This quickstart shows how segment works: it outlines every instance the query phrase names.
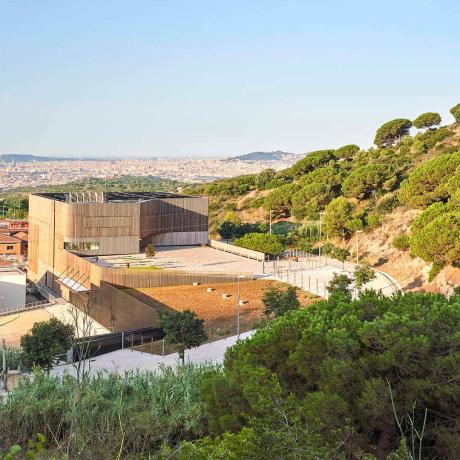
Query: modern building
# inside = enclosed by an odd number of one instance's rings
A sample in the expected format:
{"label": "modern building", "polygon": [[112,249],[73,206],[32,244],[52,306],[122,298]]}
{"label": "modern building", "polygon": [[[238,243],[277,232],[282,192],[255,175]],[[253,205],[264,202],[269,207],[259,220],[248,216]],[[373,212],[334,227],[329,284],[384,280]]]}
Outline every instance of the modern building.
{"label": "modern building", "polygon": [[0,267],[0,313],[4,311],[8,310],[12,307],[20,307],[25,305],[26,299],[26,274],[22,271],[8,264],[1,260]]}
{"label": "modern building", "polygon": [[[208,243],[208,199],[204,197],[190,196],[161,192],[69,192],[67,193],[35,193],[30,195],[29,210],[28,278],[41,283],[56,291],[56,282],[63,273],[74,268],[73,265],[81,265],[78,260],[88,256],[127,254],[140,253],[150,242],[157,246],[199,245]],[[85,272],[80,267],[78,272]]]}

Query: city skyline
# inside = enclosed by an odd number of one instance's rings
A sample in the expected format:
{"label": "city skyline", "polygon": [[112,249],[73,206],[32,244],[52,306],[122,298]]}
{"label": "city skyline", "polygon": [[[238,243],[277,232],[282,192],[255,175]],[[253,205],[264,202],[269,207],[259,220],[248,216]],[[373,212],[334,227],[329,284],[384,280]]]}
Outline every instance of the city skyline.
{"label": "city skyline", "polygon": [[454,1],[413,1],[403,2],[279,2],[137,2],[133,5],[119,2],[64,4],[48,1],[37,3],[0,2],[0,153],[27,153],[50,156],[135,158],[144,157],[226,157],[259,150],[282,150],[298,154],[322,148],[334,148],[353,142],[364,148],[371,146],[376,128],[389,119],[402,117],[413,118],[426,111],[439,111],[445,124],[453,121],[448,112],[460,78],[460,65],[457,58],[460,43],[455,33],[460,6]]}

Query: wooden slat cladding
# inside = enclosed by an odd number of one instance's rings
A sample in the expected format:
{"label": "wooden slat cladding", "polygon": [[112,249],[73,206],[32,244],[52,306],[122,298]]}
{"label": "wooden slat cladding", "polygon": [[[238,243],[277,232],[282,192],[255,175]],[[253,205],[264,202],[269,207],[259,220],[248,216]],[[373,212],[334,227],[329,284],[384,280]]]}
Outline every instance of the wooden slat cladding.
{"label": "wooden slat cladding", "polygon": [[208,230],[208,202],[207,198],[200,197],[186,198],[175,198],[152,200],[140,203],[140,237],[143,238],[157,234],[172,232],[199,232]]}
{"label": "wooden slat cladding", "polygon": [[162,282],[182,283],[182,277],[152,274],[137,274],[107,271],[64,249],[64,243],[87,243],[97,248],[83,254],[90,255],[110,255],[139,253],[141,238],[146,238],[143,243],[154,241],[155,234],[163,244],[198,244],[207,243],[208,217],[208,198],[193,197],[154,198],[143,201],[92,202],[69,203],[48,197],[31,194],[29,217],[30,226],[29,245],[29,278],[44,283],[54,290],[60,292],[60,287],[55,281],[66,271],[72,273],[72,279],[81,279],[86,287],[99,286],[101,280],[120,282],[124,279],[129,284],[140,286],[145,280],[146,286],[167,285]]}

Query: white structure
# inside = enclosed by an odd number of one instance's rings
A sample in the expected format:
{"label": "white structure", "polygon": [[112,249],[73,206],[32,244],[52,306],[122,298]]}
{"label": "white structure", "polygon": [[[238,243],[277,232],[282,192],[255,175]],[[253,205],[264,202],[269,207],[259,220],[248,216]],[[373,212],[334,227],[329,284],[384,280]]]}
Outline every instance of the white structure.
{"label": "white structure", "polygon": [[24,306],[26,302],[26,274],[15,268],[0,269],[0,312],[7,310],[11,307],[20,306]]}

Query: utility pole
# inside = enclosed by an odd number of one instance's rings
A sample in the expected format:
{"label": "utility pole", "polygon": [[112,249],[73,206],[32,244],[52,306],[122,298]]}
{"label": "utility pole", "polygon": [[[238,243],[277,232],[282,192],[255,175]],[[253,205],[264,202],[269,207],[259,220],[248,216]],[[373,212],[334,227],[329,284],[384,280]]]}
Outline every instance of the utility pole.
{"label": "utility pole", "polygon": [[273,210],[270,210],[269,213],[269,233],[271,236],[272,232],[272,216]]}
{"label": "utility pole", "polygon": [[322,217],[324,213],[325,212],[320,212],[319,227],[319,258],[321,258],[322,242]]}
{"label": "utility pole", "polygon": [[238,275],[237,278],[237,339],[241,338],[240,337],[240,280],[241,278],[245,278],[245,275]]}
{"label": "utility pole", "polygon": [[362,233],[362,230],[357,230],[356,233],[356,265],[360,264],[359,263],[359,233]]}

